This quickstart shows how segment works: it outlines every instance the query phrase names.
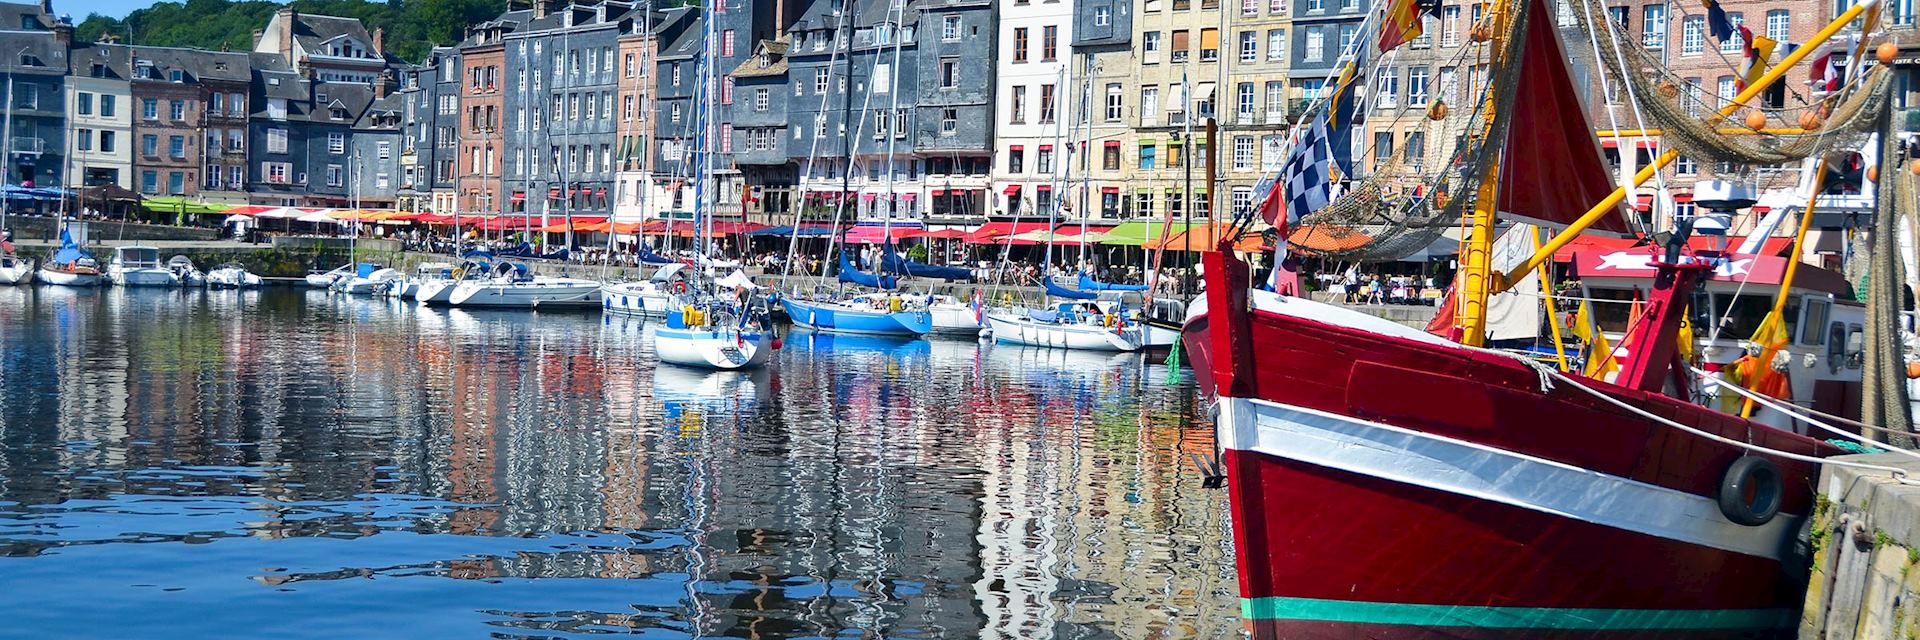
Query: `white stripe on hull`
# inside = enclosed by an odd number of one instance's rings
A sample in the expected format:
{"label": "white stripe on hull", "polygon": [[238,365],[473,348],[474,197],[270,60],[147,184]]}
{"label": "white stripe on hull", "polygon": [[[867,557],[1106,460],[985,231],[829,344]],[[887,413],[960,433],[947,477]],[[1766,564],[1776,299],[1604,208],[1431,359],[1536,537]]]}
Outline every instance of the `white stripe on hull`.
{"label": "white stripe on hull", "polygon": [[1652,536],[1780,561],[1785,542],[1795,535],[1800,518],[1784,514],[1759,527],[1745,527],[1725,519],[1714,499],[1497,448],[1340,415],[1253,399],[1221,397],[1217,431],[1223,446],[1513,506]]}

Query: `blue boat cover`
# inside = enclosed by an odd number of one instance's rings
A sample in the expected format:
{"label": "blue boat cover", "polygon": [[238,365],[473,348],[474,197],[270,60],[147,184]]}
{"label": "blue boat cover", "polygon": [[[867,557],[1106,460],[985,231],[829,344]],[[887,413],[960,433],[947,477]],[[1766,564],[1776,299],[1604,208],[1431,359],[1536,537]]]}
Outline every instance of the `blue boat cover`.
{"label": "blue boat cover", "polygon": [[61,236],[62,244],[60,248],[51,258],[52,263],[58,265],[70,265],[81,259],[94,259],[91,255],[80,248],[74,243],[69,232],[63,230]]}
{"label": "blue boat cover", "polygon": [[891,289],[897,286],[897,280],[891,276],[870,274],[860,271],[852,264],[847,255],[843,252],[840,257],[838,277],[840,281],[878,289]]}
{"label": "blue boat cover", "polygon": [[1080,300],[1092,300],[1098,298],[1098,294],[1090,292],[1074,290],[1058,286],[1050,277],[1043,279],[1043,285],[1048,294],[1055,297],[1062,298]]}
{"label": "blue boat cover", "polygon": [[370,263],[358,263],[356,266],[356,277],[365,278],[369,277],[372,273],[380,268],[378,265]]}
{"label": "blue boat cover", "polygon": [[1079,276],[1078,288],[1085,291],[1147,291],[1147,285],[1105,283],[1094,279],[1088,274],[1083,271]]}
{"label": "blue boat cover", "polygon": [[903,274],[918,277],[935,278],[950,281],[973,281],[972,272],[966,268],[938,266],[904,259],[894,250],[891,242],[883,244],[882,269],[887,272]]}
{"label": "blue boat cover", "polygon": [[636,254],[639,261],[644,264],[672,264],[678,262],[672,259],[662,256],[654,252],[650,245],[643,243],[638,248]]}

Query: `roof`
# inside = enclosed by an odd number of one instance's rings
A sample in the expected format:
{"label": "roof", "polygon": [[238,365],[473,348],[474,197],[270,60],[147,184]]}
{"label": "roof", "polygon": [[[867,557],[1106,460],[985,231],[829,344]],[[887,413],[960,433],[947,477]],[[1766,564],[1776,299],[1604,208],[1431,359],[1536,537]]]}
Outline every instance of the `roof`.
{"label": "roof", "polygon": [[790,46],[785,38],[777,40],[763,40],[759,42],[753,55],[744,60],[728,74],[736,78],[771,77],[785,75],[789,67],[786,54]]}
{"label": "roof", "polygon": [[363,22],[357,18],[299,13],[295,25],[294,36],[301,49],[311,55],[324,51],[324,44],[340,37],[344,36],[369,47],[373,44],[373,38]]}
{"label": "roof", "polygon": [[691,58],[704,48],[704,16],[695,16],[691,20],[690,24],[680,33],[678,37],[660,50],[659,58]]}
{"label": "roof", "polygon": [[18,29],[24,17],[32,17],[44,28],[50,30],[55,24],[55,18],[45,12],[40,4],[14,3],[6,3],[0,2],[0,24],[9,29]]}
{"label": "roof", "polygon": [[95,64],[102,65],[103,78],[118,80],[128,80],[130,75],[130,65],[129,46],[106,43],[77,43],[72,48],[69,56],[70,74],[79,77],[93,77],[92,68]]}
{"label": "roof", "polygon": [[[68,47],[56,40],[53,32],[12,30],[0,32],[0,48],[9,52],[0,58],[0,70],[37,75],[44,74],[65,75],[69,72]],[[29,64],[21,64],[24,59]]]}
{"label": "roof", "polygon": [[[361,114],[355,124],[355,128],[376,131],[399,131],[399,118],[404,106],[404,100],[402,95],[398,93],[391,93],[385,97],[372,100]],[[381,115],[392,116],[389,120],[381,121],[376,118]]]}
{"label": "roof", "polygon": [[250,59],[247,53],[232,53],[168,47],[135,46],[130,48],[131,64],[140,68],[145,63],[151,65],[157,75],[149,79],[166,80],[172,71],[179,70],[184,72],[186,82],[197,82],[209,80],[236,82],[248,82],[251,78]]}

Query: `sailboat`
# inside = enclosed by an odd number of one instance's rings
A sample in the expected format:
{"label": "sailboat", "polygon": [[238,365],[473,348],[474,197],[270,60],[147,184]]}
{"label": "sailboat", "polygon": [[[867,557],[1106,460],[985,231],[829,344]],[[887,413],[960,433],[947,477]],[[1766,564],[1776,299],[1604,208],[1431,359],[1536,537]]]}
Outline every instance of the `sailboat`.
{"label": "sailboat", "polygon": [[[669,300],[665,323],[653,331],[653,347],[659,362],[680,366],[721,370],[753,369],[765,365],[776,345],[772,337],[772,324],[757,286],[742,271],[736,270],[724,278],[711,279],[701,270],[694,270],[694,282],[677,281],[681,287]],[[711,56],[702,56],[699,92],[701,100],[697,115],[701,135],[696,149],[701,160],[695,185],[695,244],[697,262],[713,263],[702,245],[711,237],[715,203],[706,181],[713,179],[717,132],[712,119],[717,108],[714,89],[719,78]],[[715,40],[715,19],[704,20],[704,44],[710,48]],[[732,296],[721,296],[721,290],[734,292]],[[669,276],[680,273],[676,268]]]}
{"label": "sailboat", "polygon": [[0,240],[0,285],[30,284],[33,280],[36,269],[33,261],[21,257],[16,253],[14,245],[10,241]]}
{"label": "sailboat", "polygon": [[[1483,348],[1477,319],[1488,294],[1532,269],[1586,229],[1628,229],[1618,203],[1676,156],[1671,150],[1617,190],[1598,152],[1555,30],[1553,6],[1542,0],[1499,0],[1490,10],[1491,77],[1519,83],[1495,91],[1480,160],[1465,165],[1476,181],[1453,340],[1290,293],[1290,287],[1248,288],[1252,269],[1229,250],[1204,253],[1205,296],[1187,324],[1186,344],[1218,397],[1216,425],[1230,497],[1243,614],[1255,638],[1410,638],[1777,637],[1790,634],[1803,600],[1788,567],[1807,565],[1791,544],[1812,507],[1820,460],[1839,451],[1829,444],[1695,404],[1675,345],[1694,288],[1720,259],[1682,252],[1692,222],[1683,218],[1649,262],[1658,270],[1641,316],[1623,340],[1617,375],[1605,380],[1561,371],[1513,353]],[[1486,264],[1496,214],[1564,225],[1567,229],[1511,272],[1494,272]],[[1708,131],[1875,3],[1854,4],[1705,123]]]}
{"label": "sailboat", "polygon": [[89,287],[100,285],[105,279],[97,259],[74,243],[69,232],[62,231],[62,246],[44,263],[40,265],[37,278],[43,283],[62,286]]}

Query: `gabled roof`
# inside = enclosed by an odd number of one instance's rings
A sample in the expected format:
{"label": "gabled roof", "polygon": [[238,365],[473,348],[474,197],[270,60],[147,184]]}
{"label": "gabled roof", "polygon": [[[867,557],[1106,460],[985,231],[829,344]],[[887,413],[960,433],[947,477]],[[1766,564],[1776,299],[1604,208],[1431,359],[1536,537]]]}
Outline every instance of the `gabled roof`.
{"label": "gabled roof", "polygon": [[[209,80],[237,82],[248,82],[251,78],[249,54],[166,47],[134,46],[129,53],[134,79],[165,80],[170,77],[170,72],[178,70],[184,73],[184,82],[199,82]],[[151,68],[156,75],[149,78],[140,77],[142,68]]]}
{"label": "gabled roof", "polygon": [[[394,93],[382,98],[374,99],[361,114],[354,126],[358,129],[377,131],[399,131],[399,118],[404,106],[404,100],[400,94]],[[390,120],[385,123],[375,122],[381,115],[392,116]]]}
{"label": "gabled roof", "polygon": [[78,77],[94,77],[93,67],[96,63],[102,66],[103,78],[124,81],[131,77],[129,46],[109,43],[77,43],[71,50],[69,56],[70,75]]}
{"label": "gabled roof", "polygon": [[757,44],[754,53],[728,74],[737,78],[772,77],[786,75],[789,67],[786,54],[790,46],[789,42],[784,38],[776,40],[763,40]]}

